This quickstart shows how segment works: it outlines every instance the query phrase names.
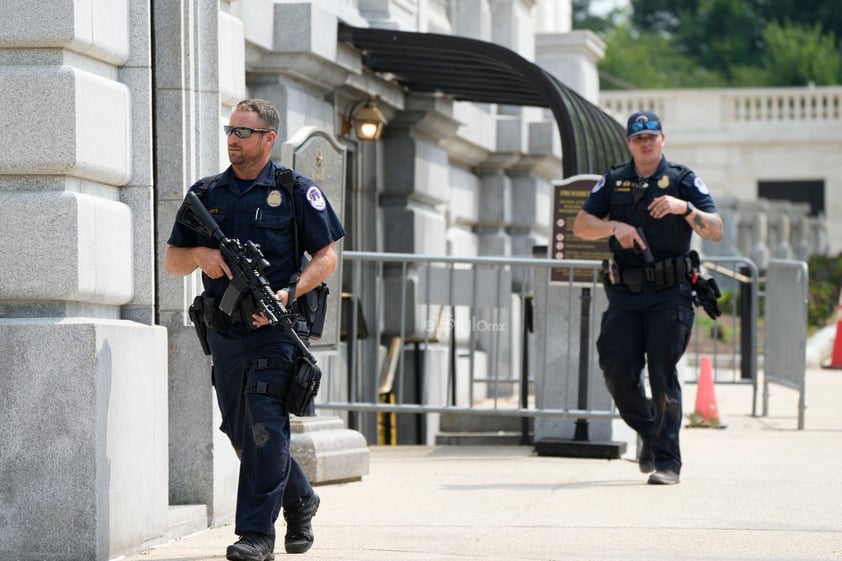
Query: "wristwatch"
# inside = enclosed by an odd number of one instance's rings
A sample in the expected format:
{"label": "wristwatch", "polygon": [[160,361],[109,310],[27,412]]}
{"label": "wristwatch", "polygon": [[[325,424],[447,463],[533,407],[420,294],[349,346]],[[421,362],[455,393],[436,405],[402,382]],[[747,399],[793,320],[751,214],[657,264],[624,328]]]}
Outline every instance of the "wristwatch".
{"label": "wristwatch", "polygon": [[687,205],[686,212],[681,216],[685,217],[691,214],[695,209],[694,205],[691,202],[687,201]]}

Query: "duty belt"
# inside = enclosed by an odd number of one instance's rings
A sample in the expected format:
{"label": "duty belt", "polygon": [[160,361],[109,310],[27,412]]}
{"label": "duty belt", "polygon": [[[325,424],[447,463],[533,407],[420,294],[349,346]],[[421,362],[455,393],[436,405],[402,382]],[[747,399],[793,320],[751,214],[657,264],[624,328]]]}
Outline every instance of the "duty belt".
{"label": "duty belt", "polygon": [[631,291],[636,293],[642,290],[645,281],[654,284],[657,291],[673,287],[688,280],[688,277],[693,270],[689,257],[667,259],[642,267],[620,267],[611,260],[604,260],[600,277],[606,285],[623,285],[628,287]]}
{"label": "duty belt", "polygon": [[[240,313],[236,314],[234,318],[230,317],[219,308],[219,300],[214,298],[202,297],[196,299],[201,302],[199,313],[205,325],[221,333],[225,333],[233,325],[245,323],[240,318]],[[307,322],[299,316],[294,323],[294,328],[301,338],[309,337],[310,333],[310,328]],[[248,327],[253,328],[250,323]]]}

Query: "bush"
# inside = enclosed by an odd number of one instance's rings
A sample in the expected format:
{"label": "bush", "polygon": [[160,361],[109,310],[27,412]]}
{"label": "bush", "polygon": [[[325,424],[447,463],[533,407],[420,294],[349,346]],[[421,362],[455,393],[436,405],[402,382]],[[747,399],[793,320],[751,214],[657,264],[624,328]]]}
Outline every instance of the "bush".
{"label": "bush", "polygon": [[836,318],[840,291],[840,284],[842,284],[842,254],[835,257],[831,257],[820,255],[812,256],[808,262],[809,278],[808,325],[812,327],[823,327]]}

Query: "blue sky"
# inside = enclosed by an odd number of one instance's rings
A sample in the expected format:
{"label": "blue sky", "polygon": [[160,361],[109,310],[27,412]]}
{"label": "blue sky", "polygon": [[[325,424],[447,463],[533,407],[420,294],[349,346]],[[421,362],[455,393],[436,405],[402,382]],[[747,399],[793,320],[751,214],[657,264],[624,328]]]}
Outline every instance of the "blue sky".
{"label": "blue sky", "polygon": [[606,13],[616,7],[622,7],[629,4],[629,0],[591,0],[591,10],[593,13],[601,15]]}

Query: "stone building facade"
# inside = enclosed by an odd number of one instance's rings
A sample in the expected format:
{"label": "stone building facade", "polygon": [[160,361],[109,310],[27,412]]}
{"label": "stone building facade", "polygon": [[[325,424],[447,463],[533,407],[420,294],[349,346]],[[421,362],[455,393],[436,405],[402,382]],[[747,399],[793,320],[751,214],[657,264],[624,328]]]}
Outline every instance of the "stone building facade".
{"label": "stone building facade", "polygon": [[[26,558],[104,560],[207,526],[229,523],[233,516],[237,463],[219,425],[206,359],[196,343],[184,309],[199,289],[199,277],[173,278],[163,272],[161,258],[175,213],[188,184],[227,165],[222,128],[236,101],[249,96],[267,98],[281,110],[281,138],[312,126],[335,137],[348,151],[343,206],[348,235],[343,250],[462,255],[526,255],[548,240],[550,183],[560,177],[562,153],[552,117],[544,109],[465,103],[441,95],[408,93],[388,77],[367,71],[360,52],[337,39],[338,23],[465,36],[502,45],[541,65],[594,104],[600,99],[595,65],[605,47],[593,34],[571,30],[568,0],[46,0],[31,2],[5,1],[0,31],[0,116],[8,136],[0,158],[0,254],[4,266],[0,271],[0,474],[0,561]],[[342,130],[351,105],[375,95],[390,122],[379,142],[364,142]],[[320,353],[328,369],[341,367],[341,346]]]}

